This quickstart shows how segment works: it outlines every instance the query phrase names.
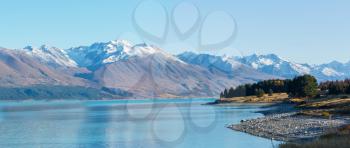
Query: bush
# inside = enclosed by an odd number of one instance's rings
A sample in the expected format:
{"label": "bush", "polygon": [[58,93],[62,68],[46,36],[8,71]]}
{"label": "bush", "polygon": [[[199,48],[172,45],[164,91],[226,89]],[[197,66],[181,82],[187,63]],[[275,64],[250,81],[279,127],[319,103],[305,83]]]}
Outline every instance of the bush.
{"label": "bush", "polygon": [[322,112],[322,116],[329,118],[331,115],[329,112]]}

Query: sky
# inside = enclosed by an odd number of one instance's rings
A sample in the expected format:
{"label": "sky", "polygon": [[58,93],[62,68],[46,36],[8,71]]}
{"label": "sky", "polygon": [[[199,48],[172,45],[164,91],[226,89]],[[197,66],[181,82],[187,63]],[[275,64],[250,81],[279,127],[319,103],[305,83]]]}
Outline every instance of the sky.
{"label": "sky", "polygon": [[[68,48],[83,45],[89,45],[95,42],[105,42],[116,39],[127,39],[134,43],[145,42],[159,46],[170,52],[175,54],[185,51],[193,51],[201,53],[224,54],[242,56],[255,53],[260,54],[274,53],[286,59],[302,63],[319,64],[334,61],[346,62],[350,61],[350,1],[345,0],[250,0],[138,0],[14,0],[0,0],[0,46],[7,48],[21,48],[28,45],[37,46],[44,44],[61,48]],[[213,46],[208,46],[209,50],[202,50],[203,45],[212,41],[220,43]],[[188,34],[180,34],[186,32],[188,28]],[[230,35],[232,30],[232,39]]]}

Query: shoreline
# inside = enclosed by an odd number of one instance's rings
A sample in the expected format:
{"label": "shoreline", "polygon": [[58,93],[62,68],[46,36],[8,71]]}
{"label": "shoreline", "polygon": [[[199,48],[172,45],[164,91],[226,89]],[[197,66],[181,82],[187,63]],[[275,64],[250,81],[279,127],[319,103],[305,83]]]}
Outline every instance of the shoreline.
{"label": "shoreline", "polygon": [[[264,138],[278,141],[289,142],[293,142],[314,139],[328,133],[347,125],[350,124],[350,117],[341,116],[337,116],[332,119],[325,118],[321,117],[313,116],[299,114],[299,112],[295,110],[290,110],[283,112],[276,112],[271,109],[265,111],[268,113],[260,112],[260,113],[264,114],[264,117],[253,119],[243,120],[237,124],[230,124],[227,128],[237,131]],[[280,104],[275,103],[276,107]]]}
{"label": "shoreline", "polygon": [[243,120],[239,123],[235,124],[230,124],[227,128],[252,135],[278,141],[291,142],[297,142],[308,141],[331,133],[338,130],[343,127],[350,125],[350,117],[349,113],[350,109],[350,98],[345,98],[340,95],[332,96],[328,96],[321,98],[312,99],[302,98],[290,98],[283,93],[268,95],[264,95],[263,97],[250,96],[229,98],[221,98],[209,104],[216,105],[227,105],[239,103],[244,104],[270,104],[262,107],[264,111],[257,111],[257,113],[262,113],[264,117],[253,119]]}

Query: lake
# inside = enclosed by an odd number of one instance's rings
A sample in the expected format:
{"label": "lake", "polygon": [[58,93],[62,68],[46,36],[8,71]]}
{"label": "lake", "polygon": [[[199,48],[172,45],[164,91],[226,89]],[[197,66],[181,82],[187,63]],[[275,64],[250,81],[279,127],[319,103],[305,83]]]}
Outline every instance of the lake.
{"label": "lake", "polygon": [[248,119],[264,116],[256,111],[262,110],[261,105],[248,105],[238,104],[227,106],[218,106],[202,105],[205,103],[213,101],[215,99],[147,99],[145,100],[124,100],[102,101],[23,101],[19,102],[11,101],[4,101],[0,102],[0,147],[17,147],[21,148],[26,147],[64,148],[77,147],[97,148],[102,147],[118,148],[129,147],[133,148],[168,147],[186,147],[190,148],[201,147],[218,147],[242,148],[251,147],[268,148],[279,145],[278,142],[234,131],[225,127],[232,123],[238,123],[243,119]]}

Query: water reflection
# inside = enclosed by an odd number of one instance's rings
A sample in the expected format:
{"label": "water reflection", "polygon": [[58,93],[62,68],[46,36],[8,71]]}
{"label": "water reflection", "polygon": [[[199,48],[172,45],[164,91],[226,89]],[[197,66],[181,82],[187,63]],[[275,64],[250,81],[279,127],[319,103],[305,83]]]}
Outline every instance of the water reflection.
{"label": "water reflection", "polygon": [[16,103],[10,102],[1,102],[0,111],[2,119],[0,123],[0,147],[89,147],[93,148],[106,147],[112,148],[129,147],[246,147],[249,142],[249,147],[272,147],[269,140],[264,139],[233,131],[224,127],[229,123],[238,122],[243,119],[252,118],[262,115],[253,112],[261,110],[258,106],[236,105],[238,106],[212,106],[200,105],[211,100],[153,100],[125,101],[126,100],[116,101],[58,102],[20,102]]}

